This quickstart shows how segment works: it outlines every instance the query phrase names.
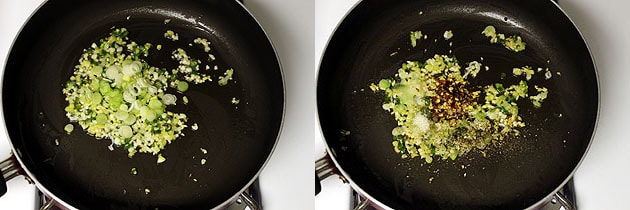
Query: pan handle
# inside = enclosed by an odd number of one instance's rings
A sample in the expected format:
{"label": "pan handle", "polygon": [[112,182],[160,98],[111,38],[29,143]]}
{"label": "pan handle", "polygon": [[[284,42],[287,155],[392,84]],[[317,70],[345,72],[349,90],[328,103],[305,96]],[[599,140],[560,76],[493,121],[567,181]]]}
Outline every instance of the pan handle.
{"label": "pan handle", "polygon": [[575,206],[574,205],[564,194],[560,192],[556,192],[553,196],[553,200],[554,199],[566,210],[576,210]]}
{"label": "pan handle", "polygon": [[348,183],[348,181],[340,174],[338,170],[334,165],[330,157],[326,152],[324,156],[319,159],[315,162],[315,184],[316,188],[315,195],[317,195],[321,190],[321,180],[323,180],[333,175],[337,174],[343,183]]}
{"label": "pan handle", "polygon": [[262,209],[257,201],[253,198],[251,194],[247,192],[244,192],[239,195],[239,199],[236,201],[239,202],[239,201],[245,204],[251,210],[260,210]]}
{"label": "pan handle", "polygon": [[3,182],[0,185],[0,196],[4,195],[7,191],[7,187],[6,182],[18,176],[22,173],[22,170],[15,156],[16,155],[10,154],[12,155],[1,162],[0,163],[0,170],[2,173]]}
{"label": "pan handle", "polygon": [[[239,204],[244,204],[247,208],[244,209],[257,210],[262,210],[262,209],[257,201],[253,198],[251,194],[247,192],[244,192],[239,195],[239,197],[236,202]],[[42,196],[39,210],[63,210],[62,208],[58,206],[56,201],[52,198],[50,198],[40,193],[40,196]]]}
{"label": "pan handle", "polygon": [[57,207],[56,207],[54,199],[48,199],[40,208],[39,210],[54,210],[59,208]]}

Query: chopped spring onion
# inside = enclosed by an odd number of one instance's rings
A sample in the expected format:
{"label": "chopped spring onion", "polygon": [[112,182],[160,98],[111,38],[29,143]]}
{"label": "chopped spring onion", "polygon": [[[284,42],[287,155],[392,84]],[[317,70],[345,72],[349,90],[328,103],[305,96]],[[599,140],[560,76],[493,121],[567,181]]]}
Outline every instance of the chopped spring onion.
{"label": "chopped spring onion", "polygon": [[198,84],[203,83],[207,81],[212,81],[210,75],[204,74],[199,72],[200,68],[200,60],[189,57],[183,49],[179,48],[172,52],[172,58],[179,62],[179,66],[173,71],[183,74],[186,81],[191,82]]}
{"label": "chopped spring onion", "polygon": [[448,30],[444,32],[443,36],[445,40],[448,40],[452,38],[453,36],[453,32],[450,30]]}
{"label": "chopped spring onion", "polygon": [[[177,100],[175,95],[166,93],[168,88],[176,89],[181,92],[188,90],[188,81],[197,84],[210,81],[210,75],[203,75],[198,73],[201,62],[197,59],[189,57],[184,49],[178,49],[172,53],[172,58],[179,62],[179,67],[170,71],[152,66],[143,59],[147,57],[152,44],[148,43],[140,45],[128,38],[129,32],[124,28],[113,29],[109,37],[104,38],[85,49],[74,69],[73,74],[62,91],[68,104],[65,108],[66,115],[71,122],[76,122],[89,134],[99,138],[106,138],[111,140],[111,151],[115,145],[127,149],[129,158],[139,152],[157,155],[165,146],[183,135],[182,130],[187,127],[187,114],[168,111],[169,106],[175,105]],[[178,35],[169,29],[163,36],[174,41],[178,40]],[[73,124],[68,124],[63,129],[70,134],[74,128]],[[158,162],[163,162],[166,158],[158,154]],[[188,102],[187,98],[183,96],[184,103]],[[156,45],[159,50],[162,45]]]}
{"label": "chopped spring onion", "polygon": [[510,50],[515,52],[519,52],[525,50],[526,44],[522,39],[521,37],[517,35],[513,35],[508,37],[506,37],[506,35],[501,33],[497,33],[495,27],[491,25],[488,25],[482,32],[483,35],[490,38],[490,42],[493,43],[500,43],[505,47]]}
{"label": "chopped spring onion", "polygon": [[132,137],[133,133],[133,131],[131,127],[127,125],[126,125],[119,127],[119,133],[122,138],[128,138]]}
{"label": "chopped spring onion", "polygon": [[520,68],[513,68],[513,73],[515,76],[519,76],[524,74],[526,78],[526,80],[530,80],[535,73],[533,69],[531,67],[527,66]]}
{"label": "chopped spring onion", "polygon": [[183,81],[177,81],[177,90],[181,92],[184,92],[188,90],[189,86],[187,82]]}
{"label": "chopped spring onion", "polygon": [[164,106],[165,105],[176,105],[177,97],[175,95],[171,94],[165,94],[162,98]]}
{"label": "chopped spring onion", "polygon": [[545,74],[545,79],[547,79],[547,80],[552,78],[552,73],[550,71],[546,71]]}
{"label": "chopped spring onion", "polygon": [[179,40],[179,38],[178,34],[171,30],[167,30],[164,34],[164,37],[173,41],[175,41]]}
{"label": "chopped spring onion", "polygon": [[163,154],[158,154],[157,164],[158,162],[158,164],[162,163],[166,161],[166,158],[161,155]]}
{"label": "chopped spring onion", "polygon": [[134,166],[132,169],[131,167],[131,174],[136,175],[137,175],[137,170]]}
{"label": "chopped spring onion", "polygon": [[463,76],[464,79],[467,78],[468,75],[471,75],[474,79],[481,69],[482,64],[476,61],[473,61],[468,64],[468,67],[465,68],[466,71]]}
{"label": "chopped spring onion", "polygon": [[201,44],[204,48],[204,52],[209,52],[211,50],[209,46],[210,44],[210,43],[207,39],[203,38],[197,38],[192,41],[197,44]]}
{"label": "chopped spring onion", "polygon": [[240,102],[240,100],[236,98],[232,98],[231,103],[235,105],[238,105]]}
{"label": "chopped spring onion", "polygon": [[417,41],[421,39],[423,36],[422,32],[420,31],[411,31],[410,34],[411,45],[412,47],[416,47],[417,45]]}
{"label": "chopped spring onion", "polygon": [[64,127],[64,131],[66,131],[69,135],[74,129],[74,125],[72,124],[66,124]]}
{"label": "chopped spring onion", "polygon": [[224,86],[227,85],[228,81],[231,80],[232,80],[233,73],[233,69],[228,69],[224,74],[224,76],[219,76],[219,80],[218,83],[220,86]]}
{"label": "chopped spring onion", "polygon": [[538,94],[533,96],[528,97],[531,99],[533,105],[538,108],[542,106],[543,101],[547,98],[548,94],[548,89],[544,87],[535,86],[536,91],[537,89]]}

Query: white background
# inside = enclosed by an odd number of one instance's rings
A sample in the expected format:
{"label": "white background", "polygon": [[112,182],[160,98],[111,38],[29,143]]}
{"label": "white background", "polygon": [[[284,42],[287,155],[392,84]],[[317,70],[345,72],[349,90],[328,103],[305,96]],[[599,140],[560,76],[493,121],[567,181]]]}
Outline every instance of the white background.
{"label": "white background", "polygon": [[[283,129],[277,146],[270,160],[260,176],[260,181],[264,208],[274,210],[313,209],[314,176],[313,149],[313,141],[315,122],[314,74],[312,73],[315,63],[313,59],[314,16],[313,1],[309,0],[290,1],[280,0],[245,0],[245,5],[257,19],[268,34],[274,45],[280,58],[283,69],[286,89],[286,110]],[[43,0],[0,0],[0,59],[3,70],[5,58],[16,35],[24,22]],[[33,210],[35,190],[33,186],[26,184],[23,178],[19,177],[9,182],[9,190],[7,194],[0,198],[0,209]],[[9,156],[9,147],[6,139],[6,131],[4,126],[0,126],[0,160]]]}

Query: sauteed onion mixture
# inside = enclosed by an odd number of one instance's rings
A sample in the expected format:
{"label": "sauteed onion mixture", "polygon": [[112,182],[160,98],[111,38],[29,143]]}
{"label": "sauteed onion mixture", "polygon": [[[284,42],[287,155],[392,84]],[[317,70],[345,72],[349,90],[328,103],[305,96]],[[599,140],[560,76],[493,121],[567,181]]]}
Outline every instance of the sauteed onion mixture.
{"label": "sauteed onion mixture", "polygon": [[[147,57],[153,45],[149,43],[141,45],[127,38],[129,33],[124,27],[113,30],[108,37],[102,39],[84,50],[71,76],[62,91],[68,104],[65,108],[66,115],[71,122],[76,122],[89,134],[101,139],[111,139],[110,151],[114,146],[121,146],[128,151],[128,156],[131,157],[138,152],[158,155],[158,164],[166,159],[159,153],[165,146],[184,134],[183,130],[187,127],[188,118],[186,114],[169,111],[167,107],[176,105],[179,97],[187,104],[187,98],[182,94],[188,90],[190,83],[197,84],[212,81],[207,65],[205,69],[200,70],[201,60],[188,56],[185,50],[178,48],[172,52],[172,58],[180,64],[174,69],[168,69],[152,66],[143,59]],[[224,86],[232,79],[233,69],[227,69],[217,84]],[[199,37],[194,42],[202,46],[205,52],[209,51],[208,40]],[[169,30],[163,35],[173,41],[177,34]],[[161,50],[162,46],[157,44],[156,50]],[[73,129],[66,129],[68,133]]]}
{"label": "sauteed onion mixture", "polygon": [[[524,78],[516,84],[507,84],[497,83],[486,85],[482,87],[474,87],[468,82],[480,74],[483,64],[477,61],[468,62],[466,67],[460,66],[460,62],[453,56],[441,55],[436,55],[424,61],[406,61],[393,77],[380,80],[377,84],[370,84],[372,91],[384,93],[385,97],[382,107],[395,117],[398,125],[391,131],[393,138],[392,144],[395,151],[405,158],[420,157],[430,164],[435,156],[454,160],[458,157],[474,149],[483,150],[494,142],[503,140],[507,137],[521,135],[518,129],[527,125],[519,115],[519,107],[518,100],[529,99],[534,107],[540,107],[547,96],[548,92],[547,88],[537,86],[531,87],[528,83],[535,71],[530,67],[526,66],[512,69],[513,75]],[[524,50],[525,44],[521,43],[515,48],[509,50],[518,51]],[[519,37],[513,39],[523,42]]]}

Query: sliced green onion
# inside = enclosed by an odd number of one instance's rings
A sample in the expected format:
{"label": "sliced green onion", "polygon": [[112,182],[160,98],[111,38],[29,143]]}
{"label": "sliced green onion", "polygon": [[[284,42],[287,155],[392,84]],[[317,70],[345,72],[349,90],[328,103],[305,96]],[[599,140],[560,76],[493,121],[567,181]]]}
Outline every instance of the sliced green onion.
{"label": "sliced green onion", "polygon": [[125,111],[121,111],[123,110],[116,112],[116,114],[115,115],[117,120],[122,121],[126,120],[130,115]]}
{"label": "sliced green onion", "polygon": [[232,80],[233,72],[235,70],[231,69],[228,69],[224,74],[224,76],[219,76],[219,80],[218,83],[220,86],[224,86],[227,85],[228,81],[231,80]]}
{"label": "sliced green onion", "polygon": [[128,138],[132,137],[133,133],[133,131],[131,127],[127,125],[123,125],[125,126],[121,126],[118,131],[122,138]]}
{"label": "sliced green onion", "polygon": [[105,114],[101,113],[97,115],[95,119],[98,124],[105,124],[107,122],[108,118]]}
{"label": "sliced green onion", "polygon": [[102,98],[101,94],[97,93],[93,93],[91,96],[91,104],[96,105],[100,104],[102,100]]}
{"label": "sliced green onion", "polygon": [[64,131],[66,131],[69,135],[74,129],[74,125],[72,124],[66,124],[64,127]]}
{"label": "sliced green onion", "polygon": [[189,86],[187,82],[183,81],[177,81],[177,90],[181,92],[184,92],[188,90]]}
{"label": "sliced green onion", "polygon": [[152,98],[149,102],[148,107],[152,109],[155,109],[162,108],[163,105],[161,101],[160,103],[160,100],[156,98]]}
{"label": "sliced green onion", "polygon": [[177,97],[175,95],[171,94],[166,94],[162,97],[162,101],[164,105],[175,105],[177,100]]}
{"label": "sliced green onion", "polygon": [[106,71],[106,74],[107,78],[112,80],[118,78],[120,74],[120,67],[115,65],[114,66],[110,66]]}

